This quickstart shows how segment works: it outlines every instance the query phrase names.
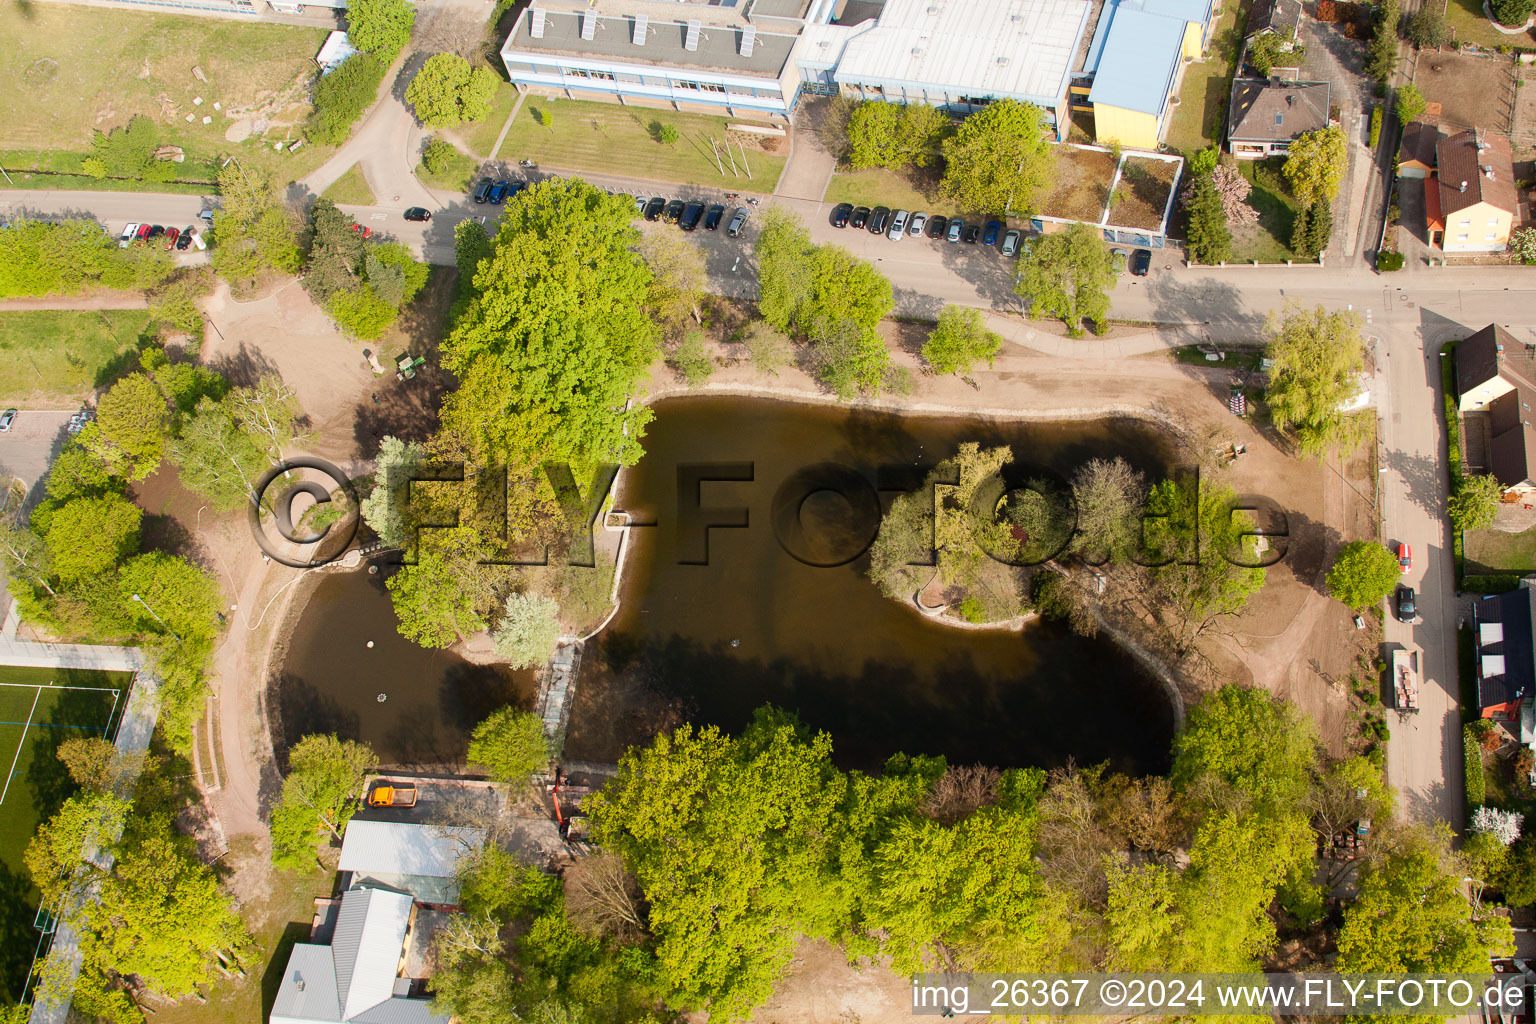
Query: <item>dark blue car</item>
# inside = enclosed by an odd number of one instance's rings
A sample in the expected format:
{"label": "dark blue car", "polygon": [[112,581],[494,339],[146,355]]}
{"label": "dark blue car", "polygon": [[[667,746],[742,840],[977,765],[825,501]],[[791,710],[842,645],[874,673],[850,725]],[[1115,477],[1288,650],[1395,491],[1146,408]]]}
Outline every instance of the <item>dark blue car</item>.
{"label": "dark blue car", "polygon": [[510,188],[509,182],[502,180],[494,183],[489,199],[489,202],[494,205],[498,205],[502,204]]}
{"label": "dark blue car", "polygon": [[999,221],[993,220],[986,223],[983,244],[989,246],[994,246],[997,244],[1002,225]]}

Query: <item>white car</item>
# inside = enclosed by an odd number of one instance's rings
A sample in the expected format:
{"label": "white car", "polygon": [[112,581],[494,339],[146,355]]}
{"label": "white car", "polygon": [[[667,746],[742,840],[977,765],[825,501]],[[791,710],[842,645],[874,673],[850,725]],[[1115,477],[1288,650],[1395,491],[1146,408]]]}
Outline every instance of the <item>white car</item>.
{"label": "white car", "polygon": [[910,212],[905,210],[896,210],[886,236],[891,240],[900,240],[906,233]]}
{"label": "white car", "polygon": [[125,228],[120,236],[119,243],[119,248],[127,248],[132,242],[140,226],[138,223],[130,223]]}
{"label": "white car", "polygon": [[194,232],[192,236],[193,245],[199,250],[206,250],[207,244],[204,240],[201,232]]}
{"label": "white car", "polygon": [[916,237],[920,237],[923,233],[928,221],[928,214],[924,212],[916,212],[912,214],[908,230],[909,235]]}

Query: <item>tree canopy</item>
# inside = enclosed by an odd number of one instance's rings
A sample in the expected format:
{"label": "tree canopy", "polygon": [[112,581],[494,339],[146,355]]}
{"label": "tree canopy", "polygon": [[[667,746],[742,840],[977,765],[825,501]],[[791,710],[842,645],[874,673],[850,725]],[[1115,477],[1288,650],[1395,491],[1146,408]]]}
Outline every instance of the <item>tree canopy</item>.
{"label": "tree canopy", "polygon": [[940,187],[947,198],[966,211],[984,215],[1026,217],[1034,213],[1039,199],[1052,184],[1055,168],[1055,154],[1050,143],[1043,110],[1031,104],[1008,99],[994,102],[967,117],[942,147],[947,169]]}
{"label": "tree canopy", "polygon": [[406,99],[415,109],[417,117],[423,124],[433,128],[453,128],[463,123],[483,120],[490,112],[498,82],[496,74],[488,66],[472,67],[466,59],[454,53],[439,53],[428,58],[412,80],[406,91]]}
{"label": "tree canopy", "polygon": [[154,381],[142,373],[133,373],[119,380],[99,399],[94,430],[83,431],[82,443],[103,461],[114,475],[121,475],[132,481],[141,480],[157,468],[163,455],[171,418],[166,398]]}
{"label": "tree canopy", "polygon": [[542,665],[548,660],[560,635],[559,606],[552,598],[534,594],[511,594],[505,599],[501,617],[492,633],[497,652],[516,670]]}
{"label": "tree canopy", "polygon": [[1447,500],[1447,512],[1454,529],[1463,532],[1485,528],[1492,525],[1497,518],[1503,487],[1492,474],[1475,474],[1462,477],[1455,481],[1453,492]]}
{"label": "tree canopy", "polygon": [[1294,438],[1301,453],[1319,459],[1338,446],[1353,443],[1354,435],[1350,419],[1341,408],[1359,392],[1365,351],[1357,313],[1331,312],[1320,306],[1314,309],[1292,308],[1282,316],[1271,314],[1265,330],[1268,337],[1267,356],[1274,362],[1265,396],[1276,427]]}
{"label": "tree canopy", "polygon": [[1108,293],[1115,283],[1112,254],[1097,228],[1083,223],[1073,223],[1067,230],[1039,238],[1025,264],[1015,291],[1028,301],[1030,318],[1055,317],[1063,319],[1073,337],[1081,336],[1081,322],[1088,320],[1101,327],[1108,315],[1110,301]]}
{"label": "tree canopy", "polygon": [[551,179],[530,187],[504,212],[492,255],[480,261],[473,294],[442,347],[444,365],[459,377],[460,386],[447,397],[442,413],[445,430],[475,459],[525,469],[550,461],[572,463],[579,479],[601,462],[633,463],[641,453],[640,441],[651,411],[629,401],[657,351],[658,331],[644,309],[652,273],[634,249],[638,239],[630,196],[611,196],[578,179]]}
{"label": "tree canopy", "polygon": [[1176,739],[1172,778],[1176,785],[1186,790],[1202,776],[1210,775],[1253,801],[1254,806],[1285,814],[1298,807],[1309,786],[1310,771],[1317,759],[1317,740],[1311,721],[1299,713],[1293,705],[1254,688],[1232,684],[1219,689],[1189,710],[1185,731]]}
{"label": "tree canopy", "polygon": [[317,844],[340,839],[353,813],[366,768],[376,763],[375,752],[366,744],[338,739],[334,734],[305,736],[288,749],[288,769],[281,795],[271,815],[272,857],[275,867],[300,870],[314,863]]}
{"label": "tree canopy", "polygon": [[951,127],[950,116],[937,107],[922,103],[901,104],[878,101],[865,101],[855,108],[848,122],[848,161],[855,170],[879,167],[897,170],[909,165],[920,168],[928,166],[938,158],[940,142]]}
{"label": "tree canopy", "polygon": [[922,355],[937,374],[967,374],[977,362],[984,361],[991,366],[1002,347],[1002,337],[984,326],[981,310],[947,304],[941,312],[937,323],[923,345]]}
{"label": "tree canopy", "polygon": [[497,711],[474,728],[468,750],[468,760],[486,771],[492,778],[502,782],[526,782],[533,773],[547,771],[550,764],[550,749],[542,721],[537,715],[508,707]]}
{"label": "tree canopy", "polygon": [[1343,175],[1347,167],[1347,141],[1342,128],[1332,126],[1303,134],[1293,141],[1289,149],[1283,172],[1300,205],[1309,207],[1317,202],[1331,203],[1337,196]]}
{"label": "tree canopy", "polygon": [[1327,577],[1327,582],[1331,595],[1357,611],[1381,602],[1396,586],[1400,577],[1400,567],[1396,557],[1381,544],[1370,541],[1355,541],[1347,544],[1341,549]]}
{"label": "tree canopy", "polygon": [[378,55],[387,66],[395,56],[409,42],[416,15],[416,7],[408,0],[358,0],[347,5],[346,12],[348,39],[354,47],[367,53]]}

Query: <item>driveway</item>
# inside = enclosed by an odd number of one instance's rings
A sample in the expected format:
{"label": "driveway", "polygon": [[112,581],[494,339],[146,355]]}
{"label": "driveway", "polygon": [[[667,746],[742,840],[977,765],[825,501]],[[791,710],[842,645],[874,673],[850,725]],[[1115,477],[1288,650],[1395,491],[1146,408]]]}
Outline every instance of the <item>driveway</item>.
{"label": "driveway", "polygon": [[1372,87],[1362,76],[1363,49],[1360,43],[1346,37],[1338,25],[1320,23],[1305,17],[1302,32],[1305,49],[1302,73],[1307,80],[1328,82],[1330,86],[1330,104],[1340,110],[1340,122],[1348,140],[1349,168],[1334,207],[1334,232],[1328,251],[1332,262],[1352,266],[1360,262],[1362,248],[1375,249],[1377,238],[1362,238],[1362,223],[1371,219],[1362,215],[1374,202],[1367,194],[1371,173],[1375,169],[1374,156],[1368,145],[1369,108],[1375,101]]}

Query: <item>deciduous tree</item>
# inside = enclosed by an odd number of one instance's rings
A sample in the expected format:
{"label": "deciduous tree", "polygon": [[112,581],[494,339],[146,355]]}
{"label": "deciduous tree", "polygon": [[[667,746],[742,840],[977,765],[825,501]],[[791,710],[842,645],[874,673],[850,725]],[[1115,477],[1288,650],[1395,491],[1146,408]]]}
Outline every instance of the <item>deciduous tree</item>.
{"label": "deciduous tree", "polygon": [[1380,603],[1398,583],[1400,569],[1396,557],[1379,543],[1366,541],[1355,541],[1347,544],[1341,549],[1327,578],[1330,594],[1356,611]]}
{"label": "deciduous tree", "polygon": [[532,774],[548,770],[550,762],[550,748],[542,720],[534,714],[506,706],[478,724],[473,731],[468,749],[468,760],[481,768],[494,779],[503,782],[526,782]]}
{"label": "deciduous tree", "polygon": [[[1405,126],[1419,119],[1427,108],[1427,100],[1417,85],[1411,82],[1406,82],[1397,90],[1396,105],[1396,114],[1400,123]],[[1420,14],[1433,10],[1429,8],[1422,8]]]}
{"label": "deciduous tree", "polygon": [[505,600],[501,616],[492,632],[497,653],[507,660],[512,669],[520,669],[543,665],[548,659],[560,635],[559,606],[552,598],[534,594],[511,594]]}
{"label": "deciduous tree", "polygon": [[480,261],[473,294],[442,347],[444,366],[459,376],[460,386],[449,395],[443,410],[444,427],[474,459],[526,469],[551,461],[572,463],[579,479],[601,462],[633,463],[641,453],[640,441],[651,411],[629,401],[657,351],[658,331],[644,309],[652,273],[633,249],[639,237],[629,196],[610,196],[579,179],[552,179],[533,186],[504,214],[492,257]]}
{"label": "deciduous tree", "polygon": [[1331,203],[1336,197],[1347,165],[1347,142],[1342,128],[1332,126],[1303,134],[1291,143],[1283,171],[1294,195],[1302,206],[1309,206],[1318,201]]}
{"label": "deciduous tree", "polygon": [[288,752],[289,769],[279,800],[272,813],[272,856],[274,865],[287,869],[297,869],[313,863],[317,843],[340,839],[356,808],[355,802],[364,779],[364,771],[378,760],[367,744],[338,739],[334,734],[304,736]]}
{"label": "deciduous tree", "polygon": [[1255,807],[1279,814],[1292,813],[1306,797],[1317,758],[1317,740],[1310,720],[1298,713],[1294,705],[1254,688],[1232,684],[1219,689],[1189,711],[1186,728],[1175,741],[1172,780],[1181,790],[1187,790],[1202,776],[1209,775],[1252,801]]}
{"label": "deciduous tree", "polygon": [[489,113],[494,99],[497,80],[495,73],[485,66],[472,68],[467,60],[454,53],[439,53],[428,58],[412,80],[406,91],[406,100],[414,107],[417,118],[426,126],[434,128],[453,128],[463,123],[483,120]]}
{"label": "deciduous tree", "polygon": [[1350,443],[1354,437],[1349,418],[1341,409],[1360,389],[1359,375],[1364,363],[1364,345],[1359,333],[1360,317],[1352,312],[1331,312],[1320,306],[1312,310],[1293,308],[1282,317],[1272,313],[1266,325],[1268,356],[1274,363],[1265,395],[1276,427],[1291,436],[1303,454],[1319,459],[1335,447]]}
{"label": "deciduous tree", "polygon": [[246,168],[237,161],[232,161],[218,172],[221,208],[214,213],[213,234],[215,242],[210,251],[211,264],[216,273],[233,283],[250,284],[262,271],[297,272],[303,263],[303,254],[298,244],[298,219],[286,208],[278,182],[271,174],[259,168]]}
{"label": "deciduous tree", "polygon": [[994,102],[966,118],[942,147],[947,169],[940,187],[945,195],[964,210],[985,215],[1009,215],[1026,218],[1035,212],[1037,202],[1053,182],[1056,156],[1049,142],[1043,111],[1034,105],[1009,99]]}
{"label": "deciduous tree", "polygon": [[855,107],[848,124],[848,161],[855,170],[881,167],[898,170],[906,166],[925,167],[937,159],[940,142],[950,127],[950,117],[938,108],[924,103],[900,104],[868,100]]}
{"label": "deciduous tree", "polygon": [[402,566],[387,582],[402,636],[424,647],[435,648],[447,647],[486,627],[486,621],[475,595],[466,589],[455,561],[441,552],[425,549],[420,552],[416,564]]}
{"label": "deciduous tree", "polygon": [[133,373],[119,380],[98,402],[95,431],[82,432],[84,445],[116,474],[133,481],[141,480],[157,468],[162,458],[171,423],[170,411],[165,396],[151,379],[143,373]]}
{"label": "deciduous tree", "polygon": [[1129,557],[1140,537],[1140,524],[1147,497],[1147,485],[1143,475],[1118,456],[1112,459],[1092,459],[1074,473],[1071,483],[1077,518],[1075,548],[1095,564]]}
{"label": "deciduous tree", "polygon": [[680,331],[691,316],[695,324],[703,323],[699,302],[705,292],[706,274],[702,249],[680,234],[648,234],[640,244],[640,252],[653,276],[650,289],[650,304],[659,320],[672,332]]}
{"label": "deciduous tree", "polygon": [[985,327],[980,310],[969,307],[946,305],[940,314],[936,325],[923,345],[922,356],[937,374],[968,374],[976,363],[985,360],[990,368],[1002,347],[1001,336]]}
{"label": "deciduous tree", "polygon": [[61,505],[51,516],[45,537],[51,568],[65,584],[75,584],[106,575],[127,557],[138,550],[142,511],[121,495],[109,494],[103,496],[78,498]]}
{"label": "deciduous tree", "polygon": [[1114,286],[1113,261],[1109,248],[1096,228],[1082,223],[1073,223],[1067,230],[1038,239],[1027,261],[1015,291],[1029,302],[1029,317],[1058,317],[1066,323],[1070,336],[1081,336],[1083,321],[1092,321],[1096,328],[1103,325],[1109,310],[1108,291]]}
{"label": "deciduous tree", "polygon": [[415,6],[407,0],[360,0],[347,6],[346,12],[348,39],[356,49],[380,56],[387,66],[394,57],[409,41],[416,14]]}

